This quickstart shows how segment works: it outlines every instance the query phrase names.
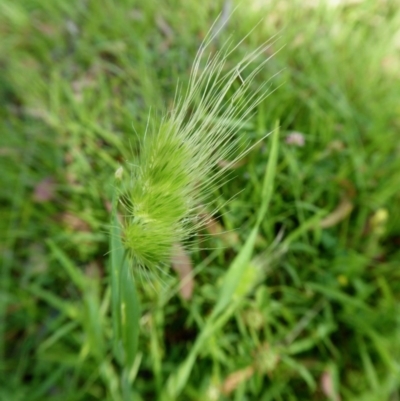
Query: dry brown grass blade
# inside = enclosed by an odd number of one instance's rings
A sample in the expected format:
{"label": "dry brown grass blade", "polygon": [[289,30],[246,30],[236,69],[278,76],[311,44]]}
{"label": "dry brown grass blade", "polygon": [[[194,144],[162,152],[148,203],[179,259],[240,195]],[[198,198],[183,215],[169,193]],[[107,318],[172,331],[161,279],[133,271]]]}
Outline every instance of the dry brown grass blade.
{"label": "dry brown grass blade", "polygon": [[192,263],[190,259],[182,245],[176,242],[173,247],[172,255],[171,259],[171,263],[173,270],[179,275],[180,286],[179,290],[182,298],[186,300],[190,300],[192,296],[194,288],[193,268]]}
{"label": "dry brown grass blade", "polygon": [[249,366],[245,368],[232,373],[226,378],[222,385],[221,389],[223,394],[228,395],[234,391],[242,382],[248,379],[253,375],[255,370],[253,366]]}
{"label": "dry brown grass blade", "polygon": [[353,204],[349,199],[345,198],[342,199],[342,200],[333,212],[332,212],[328,215],[322,220],[321,219],[320,226],[322,228],[328,228],[336,225],[341,221],[348,217],[353,209]]}

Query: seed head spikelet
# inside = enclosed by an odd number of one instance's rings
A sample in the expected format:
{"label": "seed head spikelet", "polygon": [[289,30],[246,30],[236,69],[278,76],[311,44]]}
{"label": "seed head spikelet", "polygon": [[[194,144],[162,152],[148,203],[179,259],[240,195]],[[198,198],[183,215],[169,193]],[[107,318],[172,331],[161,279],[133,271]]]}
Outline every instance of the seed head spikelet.
{"label": "seed head spikelet", "polygon": [[193,64],[187,89],[183,93],[178,85],[173,107],[164,117],[152,123],[141,141],[139,153],[132,169],[130,182],[123,190],[122,202],[127,210],[124,228],[124,243],[133,258],[136,265],[153,269],[169,262],[173,244],[178,243],[185,244],[190,236],[204,225],[206,217],[201,211],[209,200],[209,195],[214,188],[223,184],[229,164],[222,168],[217,168],[218,161],[227,160],[233,157],[232,164],[244,156],[252,148],[239,152],[239,137],[243,124],[247,122],[255,112],[257,106],[270,94],[271,79],[258,85],[253,82],[271,56],[267,57],[265,51],[271,44],[265,43],[246,56],[232,68],[227,68],[229,59],[239,48],[241,42],[234,47],[231,40],[226,41],[216,53],[205,57],[206,52],[218,32],[207,36],[197,54]]}

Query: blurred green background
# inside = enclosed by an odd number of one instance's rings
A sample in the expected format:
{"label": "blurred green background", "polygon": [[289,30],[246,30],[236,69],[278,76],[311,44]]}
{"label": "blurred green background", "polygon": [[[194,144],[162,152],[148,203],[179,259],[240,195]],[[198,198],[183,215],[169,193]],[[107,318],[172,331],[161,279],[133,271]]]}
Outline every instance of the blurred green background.
{"label": "blurred green background", "polygon": [[215,49],[230,35],[237,43],[256,26],[240,47],[237,58],[277,34],[271,53],[280,49],[258,77],[258,85],[279,72],[272,85],[276,91],[260,105],[242,135],[253,142],[272,130],[277,119],[280,123],[278,162],[271,205],[259,231],[252,263],[257,266],[257,277],[248,277],[230,314],[202,348],[181,392],[171,380],[206,327],[205,321],[217,299],[221,278],[243,245],[255,223],[271,141],[267,137],[234,172],[232,180],[216,192],[216,202],[223,209],[208,231],[215,234],[204,249],[192,253],[186,264],[194,290],[185,294],[180,286],[183,272],[171,270],[156,281],[137,275],[137,285],[142,305],[139,351],[133,369],[128,373],[113,354],[108,265],[108,230],[114,171],[121,165],[134,164],[135,145],[145,129],[150,109],[159,114],[171,107],[178,81],[185,87],[196,51],[222,9],[222,20],[236,3],[216,1],[140,0],[0,0],[0,236],[1,240],[0,311],[0,400],[205,400],[348,400],[395,401],[400,397],[400,1],[242,1],[213,45]]}

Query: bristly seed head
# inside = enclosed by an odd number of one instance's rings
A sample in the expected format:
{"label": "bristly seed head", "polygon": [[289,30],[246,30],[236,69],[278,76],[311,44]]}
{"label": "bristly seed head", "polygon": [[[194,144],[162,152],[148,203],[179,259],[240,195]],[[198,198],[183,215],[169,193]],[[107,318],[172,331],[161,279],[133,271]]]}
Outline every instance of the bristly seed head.
{"label": "bristly seed head", "polygon": [[[269,87],[270,80],[257,86],[252,84],[257,75],[271,56],[266,59],[265,52],[267,46],[266,42],[242,59],[234,68],[226,70],[226,63],[230,55],[237,49],[241,42],[233,47],[229,41],[215,54],[203,61],[205,51],[214,38],[214,34],[207,36],[196,57],[192,69],[188,89],[182,94],[177,91],[173,109],[160,121],[158,130],[146,134],[141,142],[140,153],[133,169],[129,185],[124,190],[121,200],[127,210],[124,231],[124,243],[137,265],[153,269],[170,261],[173,244],[178,243],[184,244],[190,236],[206,223],[199,210],[206,201],[213,187],[221,185],[229,164],[220,169],[216,168],[218,162],[226,159],[238,150],[238,134],[242,126],[254,113],[257,106],[270,94]],[[236,162],[248,152],[249,148],[236,157],[232,163]],[[246,75],[247,69],[258,59],[258,64]]]}

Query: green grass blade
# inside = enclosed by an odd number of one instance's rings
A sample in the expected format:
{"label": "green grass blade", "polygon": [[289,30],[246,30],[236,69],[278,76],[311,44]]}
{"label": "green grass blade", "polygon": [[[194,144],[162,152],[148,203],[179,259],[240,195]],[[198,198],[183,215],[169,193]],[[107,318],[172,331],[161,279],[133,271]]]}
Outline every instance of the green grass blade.
{"label": "green grass blade", "polygon": [[120,326],[121,330],[121,334],[125,355],[125,362],[129,368],[134,363],[138,347],[139,328],[140,310],[139,302],[134,279],[131,267],[125,259],[122,267],[120,285],[120,312],[121,322]]}
{"label": "green grass blade", "polygon": [[118,341],[121,336],[120,294],[120,284],[121,270],[124,259],[124,252],[121,240],[121,231],[117,215],[117,191],[115,188],[112,206],[112,210],[110,234],[110,267],[111,289],[111,298],[112,320],[114,336],[114,342],[115,350],[117,353],[118,347]]}
{"label": "green grass blade", "polygon": [[110,268],[112,296],[112,315],[114,335],[114,346],[117,356],[121,343],[124,351],[124,361],[127,367],[131,367],[135,359],[138,346],[140,305],[132,272],[132,268],[125,257],[125,253],[121,239],[122,237],[121,229],[117,214],[117,200],[118,192],[115,188],[112,209],[112,217],[110,241]]}
{"label": "green grass blade", "polygon": [[278,156],[279,140],[279,127],[277,122],[275,128],[272,134],[271,149],[263,183],[262,194],[262,203],[258,215],[256,224],[243,247],[232,263],[223,280],[223,283],[218,300],[213,312],[213,316],[221,313],[231,301],[233,294],[239,285],[252,257],[255,243],[259,227],[265,216],[272,196]]}
{"label": "green grass blade", "polygon": [[174,374],[169,377],[167,384],[167,392],[170,399],[176,399],[184,388],[189,377],[197,357],[198,353],[202,348],[204,344],[217,329],[225,323],[234,312],[236,303],[232,303],[234,295],[239,286],[249,266],[252,256],[260,224],[265,217],[272,195],[278,157],[279,141],[279,127],[277,122],[272,135],[272,141],[270,154],[263,182],[262,197],[262,203],[257,217],[257,221],[242,249],[236,257],[225,275],[218,299],[215,307],[210,317],[196,341],[185,361],[179,367]]}
{"label": "green grass blade", "polygon": [[47,242],[52,254],[58,261],[65,270],[68,275],[73,282],[79,289],[79,290],[84,291],[86,287],[86,279],[83,273],[77,267],[58,246],[53,240],[49,239],[48,238]]}

